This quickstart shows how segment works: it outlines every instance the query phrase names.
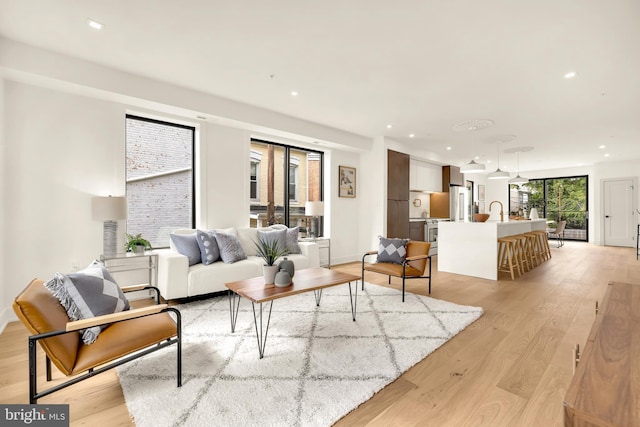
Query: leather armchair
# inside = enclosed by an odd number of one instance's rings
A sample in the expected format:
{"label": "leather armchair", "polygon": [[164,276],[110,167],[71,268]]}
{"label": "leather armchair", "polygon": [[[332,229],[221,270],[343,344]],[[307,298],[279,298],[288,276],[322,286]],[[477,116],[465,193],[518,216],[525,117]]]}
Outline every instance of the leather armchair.
{"label": "leather armchair", "polygon": [[[37,403],[38,399],[68,386],[165,347],[176,344],[177,348],[177,386],[181,387],[181,319],[179,311],[165,304],[160,304],[77,321],[70,321],[64,308],[54,296],[46,289],[42,280],[35,279],[14,299],[13,308],[17,316],[32,334],[29,338],[29,399],[31,404]],[[71,378],[44,391],[37,392],[36,343],[39,343],[46,356],[46,380],[51,381],[51,363],[66,376]],[[78,331],[84,328],[106,324],[110,326],[103,330],[93,344],[85,345]],[[157,293],[157,303],[160,299],[160,295],[156,288],[145,286],[135,286],[122,289],[126,291],[146,289],[154,289]]]}
{"label": "leather armchair", "polygon": [[[402,264],[398,264],[386,262],[381,262],[367,263],[365,261],[368,256],[377,255],[378,251],[371,251],[364,254],[362,260],[362,290],[364,290],[364,279],[366,271],[387,275],[389,285],[391,282],[391,277],[398,277],[402,279],[402,300],[404,303],[405,297],[405,279],[417,279],[424,278],[428,279],[428,283],[429,295],[431,292],[431,256],[429,256],[430,243],[418,241],[409,241],[407,244],[407,255]],[[426,276],[424,271],[428,269],[428,273]]]}

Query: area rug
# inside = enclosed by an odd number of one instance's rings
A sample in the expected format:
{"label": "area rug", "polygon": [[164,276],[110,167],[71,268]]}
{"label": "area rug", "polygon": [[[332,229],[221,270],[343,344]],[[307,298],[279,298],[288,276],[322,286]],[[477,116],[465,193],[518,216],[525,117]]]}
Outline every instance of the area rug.
{"label": "area rug", "polygon": [[175,375],[175,348],[171,347],[119,367],[118,371],[127,406],[137,427],[182,426],[329,426],[364,402],[481,316],[482,308],[466,306],[408,293],[403,304],[400,292],[394,289],[368,284],[358,293],[356,322],[352,321],[348,284],[324,289],[320,307],[316,307],[313,292],[275,300],[263,360],[259,357],[251,303],[242,299],[235,333],[231,333],[228,300],[226,296],[180,305],[183,322],[183,386],[177,389]]}

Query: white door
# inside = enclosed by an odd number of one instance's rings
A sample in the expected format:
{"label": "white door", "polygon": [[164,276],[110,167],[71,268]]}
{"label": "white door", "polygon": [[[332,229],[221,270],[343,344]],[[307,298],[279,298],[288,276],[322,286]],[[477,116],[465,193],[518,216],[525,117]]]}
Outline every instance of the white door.
{"label": "white door", "polygon": [[635,247],[635,229],[634,216],[635,209],[633,197],[634,193],[634,183],[632,179],[622,179],[618,180],[603,180],[604,222],[604,245],[613,246]]}

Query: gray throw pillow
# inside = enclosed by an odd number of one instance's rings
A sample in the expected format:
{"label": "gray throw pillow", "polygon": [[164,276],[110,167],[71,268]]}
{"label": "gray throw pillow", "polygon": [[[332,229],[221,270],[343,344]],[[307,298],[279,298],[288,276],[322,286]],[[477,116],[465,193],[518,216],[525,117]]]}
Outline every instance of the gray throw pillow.
{"label": "gray throw pillow", "polygon": [[291,228],[287,229],[286,238],[287,249],[289,254],[301,254],[301,250],[298,244],[299,231],[299,227],[294,227],[296,228]]}
{"label": "gray throw pillow", "polygon": [[220,259],[220,251],[215,236],[216,233],[213,231],[206,231],[196,230],[197,242],[197,246],[198,244],[202,262],[204,265],[208,265]]}
{"label": "gray throw pillow", "polygon": [[378,250],[377,262],[387,262],[391,263],[402,264],[406,257],[406,246],[409,240],[408,239],[386,238],[380,236],[380,240]]}
{"label": "gray throw pillow", "polygon": [[287,249],[287,228],[280,230],[258,230],[257,235],[258,235],[258,239],[268,243],[276,242],[277,246],[280,251],[283,251]]}
{"label": "gray throw pillow", "polygon": [[247,258],[245,253],[238,238],[232,235],[223,233],[216,232],[214,235],[219,248],[221,260],[225,263],[233,263]]}
{"label": "gray throw pillow", "polygon": [[201,255],[201,250],[199,246],[199,243],[196,239],[196,234],[170,234],[171,240],[177,251],[188,258],[190,266],[200,263],[203,258]]}
{"label": "gray throw pillow", "polygon": [[[89,266],[80,271],[66,275],[57,272],[53,278],[44,284],[60,302],[66,310],[70,320],[75,321],[123,311],[131,309],[129,303],[119,286],[103,265],[99,261],[94,261]],[[81,331],[83,342],[88,345],[95,342],[100,332],[109,325],[103,325],[85,329]]]}

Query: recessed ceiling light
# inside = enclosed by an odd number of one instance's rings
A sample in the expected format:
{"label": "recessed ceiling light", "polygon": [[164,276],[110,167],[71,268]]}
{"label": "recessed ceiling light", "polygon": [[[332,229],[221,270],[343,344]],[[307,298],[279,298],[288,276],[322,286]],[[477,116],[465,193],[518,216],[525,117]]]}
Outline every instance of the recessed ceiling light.
{"label": "recessed ceiling light", "polygon": [[104,27],[105,26],[101,23],[92,19],[88,18],[87,20],[87,24],[92,28],[98,30],[102,30]]}
{"label": "recessed ceiling light", "polygon": [[606,146],[604,145],[600,145],[599,148],[602,149],[606,148]]}
{"label": "recessed ceiling light", "polygon": [[291,96],[295,96],[294,97],[299,95],[300,94],[296,91],[292,91],[291,94]]}
{"label": "recessed ceiling light", "polygon": [[388,129],[391,129],[393,126],[390,124],[386,125],[387,130]]}
{"label": "recessed ceiling light", "polygon": [[447,150],[452,150],[452,147],[451,146],[447,146],[446,149]]}
{"label": "recessed ceiling light", "polygon": [[573,78],[577,76],[577,72],[573,71],[571,71],[566,73],[565,73],[564,77],[565,79],[569,79]]}
{"label": "recessed ceiling light", "polygon": [[474,158],[475,160],[479,160],[481,158],[479,156],[475,156]]}
{"label": "recessed ceiling light", "polygon": [[604,156],[604,157],[608,157],[611,155],[609,153],[605,153]]}
{"label": "recessed ceiling light", "polygon": [[409,134],[409,138],[415,138],[415,134],[411,133],[413,134]]}

